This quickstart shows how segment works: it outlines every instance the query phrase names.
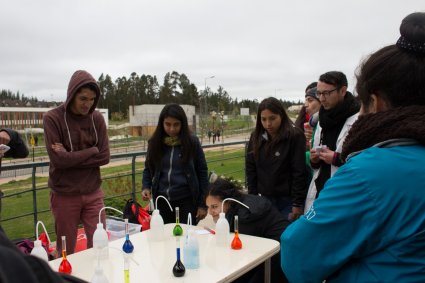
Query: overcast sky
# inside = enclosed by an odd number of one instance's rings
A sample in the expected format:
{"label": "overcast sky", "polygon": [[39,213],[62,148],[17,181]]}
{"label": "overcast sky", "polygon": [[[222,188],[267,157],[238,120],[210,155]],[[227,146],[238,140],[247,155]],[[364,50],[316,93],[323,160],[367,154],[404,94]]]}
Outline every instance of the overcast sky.
{"label": "overcast sky", "polygon": [[262,99],[271,96],[296,101],[304,98],[304,88],[326,71],[341,70],[347,75],[350,91],[355,87],[355,70],[362,58],[381,47],[395,43],[399,36],[399,26],[403,18],[412,12],[425,10],[425,2],[421,0],[299,0],[293,1],[275,0],[150,0],[18,0],[10,1],[0,0],[0,88],[35,96],[40,100],[64,101],[70,76],[76,69],[86,69],[97,79],[102,73],[110,75],[113,80],[123,76],[129,77],[131,73],[155,75],[162,85],[165,73],[173,71],[186,74],[199,90],[204,89],[205,77],[216,76],[206,81],[208,86],[215,90],[222,85],[232,98]]}

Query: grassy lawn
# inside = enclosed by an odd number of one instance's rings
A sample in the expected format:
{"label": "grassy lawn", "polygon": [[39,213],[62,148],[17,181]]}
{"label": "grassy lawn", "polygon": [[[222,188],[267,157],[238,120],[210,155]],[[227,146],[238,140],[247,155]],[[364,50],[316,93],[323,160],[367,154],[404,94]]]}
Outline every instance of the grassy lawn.
{"label": "grassy lawn", "polygon": [[[3,185],[1,189],[7,197],[2,199],[2,210],[1,219],[6,219],[14,217],[23,216],[9,221],[1,221],[1,224],[10,239],[25,238],[29,238],[33,236],[34,215],[32,214],[34,210],[33,193],[31,189],[32,184],[31,177],[25,180],[13,181]],[[112,167],[106,167],[101,170],[103,179],[102,188],[105,194],[105,205],[114,207],[122,211],[127,199],[131,197],[132,185],[131,164]],[[209,150],[205,152],[209,171],[213,171],[220,175],[224,175],[243,181],[245,177],[244,164],[244,148],[224,148],[224,150]],[[36,189],[35,196],[38,214],[37,216],[46,226],[53,241],[55,240],[55,236],[53,232],[53,221],[49,206],[49,190],[47,186],[47,177],[36,177]],[[136,162],[136,193],[137,199],[142,205],[146,205],[140,200],[140,194],[142,179],[142,175],[144,164],[143,162]],[[108,215],[113,215],[113,213],[108,212]]]}

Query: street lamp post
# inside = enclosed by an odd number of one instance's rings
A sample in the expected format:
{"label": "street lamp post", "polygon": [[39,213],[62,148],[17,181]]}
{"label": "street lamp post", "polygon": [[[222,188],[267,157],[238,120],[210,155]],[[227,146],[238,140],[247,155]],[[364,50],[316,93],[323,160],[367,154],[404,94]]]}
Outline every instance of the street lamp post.
{"label": "street lamp post", "polygon": [[222,157],[221,166],[224,166],[223,159],[224,161],[224,111],[220,111],[221,125],[221,134],[222,150]]}
{"label": "street lamp post", "polygon": [[205,113],[208,113],[207,102],[207,79],[211,79],[216,77],[215,76],[211,76],[204,79],[204,97]]}
{"label": "street lamp post", "polygon": [[204,78],[204,93],[203,97],[204,101],[204,111],[201,111],[201,109],[202,103],[200,102],[200,114],[203,118],[202,117],[203,125],[201,135],[201,144],[203,143],[203,139],[204,133],[207,128],[207,115],[208,111],[207,102],[207,80],[213,78],[215,78],[215,76],[212,76]]}
{"label": "street lamp post", "polygon": [[215,144],[216,137],[217,137],[215,129],[215,121],[217,117],[217,113],[214,111],[213,111],[209,114],[211,114],[212,120],[212,124],[213,140],[213,144]]}
{"label": "street lamp post", "polygon": [[276,97],[278,91],[281,91],[283,89],[275,89],[274,96]]}

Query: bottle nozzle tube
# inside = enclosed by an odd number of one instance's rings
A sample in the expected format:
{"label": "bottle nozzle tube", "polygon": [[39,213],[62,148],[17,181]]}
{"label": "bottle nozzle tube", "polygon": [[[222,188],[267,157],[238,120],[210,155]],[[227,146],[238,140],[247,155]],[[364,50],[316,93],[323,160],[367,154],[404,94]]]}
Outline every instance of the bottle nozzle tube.
{"label": "bottle nozzle tube", "polygon": [[223,200],[222,205],[221,212],[225,211],[224,210],[224,205],[225,201],[230,200],[234,201],[238,203],[243,206],[245,206],[248,210],[249,208],[250,207],[241,202],[235,199],[231,198],[227,198]]}

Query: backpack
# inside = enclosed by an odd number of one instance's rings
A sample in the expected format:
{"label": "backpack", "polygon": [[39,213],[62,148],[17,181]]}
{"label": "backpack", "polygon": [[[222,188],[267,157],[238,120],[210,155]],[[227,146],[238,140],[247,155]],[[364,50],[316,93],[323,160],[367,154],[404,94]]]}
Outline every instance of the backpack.
{"label": "backpack", "polygon": [[123,210],[123,218],[127,218],[129,222],[129,223],[140,224],[142,225],[142,230],[144,231],[150,229],[150,221],[151,217],[145,208],[142,208],[140,204],[132,199],[128,199],[126,203]]}

